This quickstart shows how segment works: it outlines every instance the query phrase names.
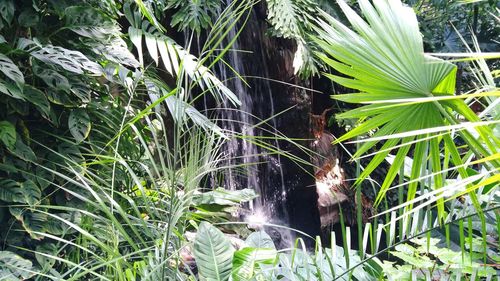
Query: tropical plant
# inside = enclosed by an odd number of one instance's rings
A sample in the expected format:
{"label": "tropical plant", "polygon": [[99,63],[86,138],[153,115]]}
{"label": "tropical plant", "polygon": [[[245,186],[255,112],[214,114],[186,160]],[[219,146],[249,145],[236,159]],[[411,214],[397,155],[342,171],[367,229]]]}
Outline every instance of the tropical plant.
{"label": "tropical plant", "polygon": [[[1,72],[0,89],[2,96],[1,131],[3,142],[1,148],[1,180],[4,184],[0,190],[0,218],[5,226],[1,229],[2,249],[13,250],[17,247],[39,247],[45,242],[34,232],[41,231],[52,233],[59,231],[52,227],[49,217],[33,210],[45,210],[50,204],[65,205],[64,195],[52,187],[53,175],[39,168],[39,165],[56,168],[63,163],[62,158],[47,155],[47,149],[39,144],[50,144],[50,148],[72,158],[81,165],[84,158],[79,144],[88,138],[92,127],[90,109],[98,103],[114,103],[109,87],[118,87],[118,76],[108,75],[110,69],[122,69],[122,78],[126,77],[129,71],[117,61],[94,48],[106,46],[113,40],[121,40],[116,18],[105,8],[105,3],[92,1],[58,4],[35,1],[6,1],[1,1]],[[134,60],[127,48],[117,48],[123,58],[131,58],[126,66],[133,68]],[[70,41],[65,39],[78,34],[80,41]],[[23,211],[23,206],[31,209]],[[66,137],[65,142],[60,137]]]}
{"label": "tropical plant", "polygon": [[[385,210],[379,216],[399,210],[399,215],[393,214],[390,224],[393,230],[388,233],[388,247],[394,243],[395,220],[399,220],[399,239],[404,241],[414,227],[410,221],[418,222],[422,215],[427,224],[422,224],[423,230],[442,225],[446,242],[450,243],[450,223],[460,226],[459,233],[462,253],[465,233],[463,218],[470,215],[478,218],[483,251],[483,261],[487,260],[488,217],[495,216],[493,212],[497,206],[481,199],[494,197],[498,189],[499,164],[498,149],[500,142],[495,133],[499,118],[489,105],[497,103],[498,91],[492,81],[487,88],[480,88],[462,95],[455,95],[456,66],[449,62],[425,54],[416,16],[411,8],[398,1],[359,1],[359,7],[364,19],[343,1],[339,0],[338,3],[352,27],[348,27],[324,12],[316,30],[319,36],[314,39],[323,52],[317,52],[318,56],[337,73],[325,75],[338,84],[359,91],[351,94],[333,95],[332,98],[351,103],[361,104],[361,107],[336,115],[340,119],[358,119],[357,126],[335,141],[339,142],[355,138],[353,142],[361,144],[352,158],[373,157],[355,182],[357,187],[384,161],[389,161],[391,165],[377,196],[376,203],[380,205],[389,189],[398,188],[400,197],[406,194],[406,199],[400,198],[400,206]],[[486,112],[477,114],[466,103],[473,98],[484,100]],[[457,214],[457,203],[453,200],[462,196],[469,206],[468,211]],[[482,70],[490,73],[479,52],[465,56],[483,66]],[[467,233],[472,237],[474,231],[470,223]],[[398,173],[400,177],[399,185],[394,183]],[[498,225],[498,221],[494,218],[492,223]]]}
{"label": "tropical plant", "polygon": [[[462,252],[454,251],[448,248],[442,246],[438,246],[439,239],[430,239],[422,238],[413,240],[414,246],[407,244],[401,244],[395,247],[395,250],[390,252],[394,256],[404,261],[404,265],[400,266],[390,262],[384,262],[384,272],[389,280],[407,280],[414,276],[418,279],[423,280],[427,280],[431,278],[459,278],[466,274],[476,274],[477,277],[484,277],[493,276],[496,272],[492,267],[483,267],[480,263],[471,260],[471,256],[467,255]],[[483,255],[479,252],[473,252],[478,259]],[[476,249],[481,251],[480,248]]]}
{"label": "tropical plant", "polygon": [[[379,1],[373,5],[365,1],[358,2],[368,22],[363,21],[343,0],[338,2],[356,32],[352,31],[338,21],[325,14],[326,21],[321,21],[317,31],[321,38],[316,40],[326,53],[317,54],[332,68],[351,78],[330,74],[325,74],[337,83],[361,91],[357,93],[332,96],[333,98],[348,102],[366,104],[360,108],[338,115],[337,118],[358,118],[362,121],[358,126],[337,140],[339,142],[376,130],[371,137],[355,141],[364,143],[356,152],[355,157],[359,157],[378,143],[385,140],[379,151],[357,180],[357,184],[366,178],[387,156],[393,150],[398,150],[377,198],[378,204],[399,172],[410,149],[414,143],[412,168],[407,200],[411,202],[415,197],[422,173],[422,167],[429,167],[427,172],[433,179],[432,190],[444,188],[446,176],[445,167],[463,165],[457,146],[453,140],[456,135],[449,130],[457,130],[457,135],[468,144],[476,159],[483,159],[489,163],[486,167],[492,174],[498,168],[498,160],[495,156],[499,141],[489,125],[495,125],[498,121],[482,121],[462,100],[468,96],[454,96],[455,77],[456,69],[451,63],[425,55],[415,16],[411,9],[397,2]],[[441,161],[440,146],[444,146],[444,151],[451,156]],[[398,52],[393,46],[409,46],[406,53]],[[438,202],[440,217],[444,218],[442,202]],[[465,170],[457,168],[464,178],[469,174]],[[475,93],[475,95],[487,96],[495,93]],[[479,140],[471,133],[471,129],[477,131]],[[460,117],[469,122],[460,122]],[[406,120],[416,120],[416,122],[406,122]]]}
{"label": "tropical plant", "polygon": [[[338,234],[331,233],[331,246],[323,247],[318,237],[314,251],[306,248],[301,238],[287,249],[277,249],[264,224],[254,233],[241,221],[241,207],[258,197],[252,189],[229,190],[216,186],[224,169],[238,169],[225,159],[224,144],[229,138],[241,138],[300,163],[307,161],[275,147],[265,140],[230,131],[196,109],[196,100],[209,93],[217,103],[239,105],[238,97],[218,79],[213,66],[228,63],[224,59],[245,26],[256,1],[174,0],[137,1],[56,0],[0,0],[0,141],[0,225],[0,280],[365,280],[398,278],[431,279],[437,277],[489,278],[498,272],[488,264],[499,264],[499,174],[498,95],[496,62],[486,61],[499,55],[480,52],[496,47],[498,42],[484,39],[497,32],[498,17],[478,18],[492,3],[459,4],[446,1],[408,1],[413,9],[396,0],[359,1],[359,11],[343,1],[266,0],[270,35],[294,40],[297,44],[294,65],[296,73],[307,78],[325,65],[337,72],[325,75],[336,83],[360,92],[332,96],[336,99],[362,106],[335,116],[356,125],[336,142],[352,139],[359,146],[353,159],[370,158],[368,166],[357,165],[360,174],[354,185],[357,189],[384,160],[391,164],[375,203],[384,203],[389,190],[398,189],[399,206],[385,207],[373,221],[362,225],[359,205],[363,202],[358,196],[358,246],[352,250],[350,228],[341,217],[342,248],[336,245]],[[458,29],[454,49],[463,44],[469,53],[428,54],[423,51],[442,51],[451,45],[435,32],[447,24],[443,19],[450,20]],[[438,57],[459,58],[470,78],[456,90],[457,66]],[[185,42],[175,41],[165,23],[177,28]],[[298,144],[272,129],[271,138],[288,140],[292,146]],[[473,30],[467,33],[461,22],[472,22]],[[191,42],[196,42],[198,57],[192,54]],[[380,261],[385,253],[390,260]]]}
{"label": "tropical plant", "polygon": [[[0,219],[3,226],[0,231],[1,248],[29,258],[35,268],[56,276],[51,266],[47,267],[30,252],[50,250],[47,255],[55,255],[53,239],[66,239],[66,234],[75,235],[81,224],[86,225],[93,220],[77,215],[92,209],[83,198],[99,198],[96,182],[108,180],[110,199],[132,185],[134,177],[122,178],[130,168],[137,179],[146,173],[140,161],[154,140],[146,134],[161,125],[166,132],[170,126],[160,122],[165,116],[159,116],[156,121],[143,119],[154,109],[161,109],[158,114],[168,108],[173,119],[177,138],[187,138],[184,129],[191,126],[190,119],[197,126],[204,128],[208,135],[221,130],[188,103],[192,92],[200,89],[214,94],[219,98],[229,98],[235,105],[239,102],[232,92],[223,85],[208,68],[174,41],[161,33],[163,29],[147,5],[141,2],[127,1],[123,4],[113,1],[17,1],[5,0],[1,2],[0,71],[0,91],[4,98],[0,104],[3,110],[0,115],[1,157]],[[219,31],[214,40],[220,40],[225,36],[224,29],[230,28],[232,22],[223,19],[237,20],[242,17],[248,4],[244,3],[226,11],[227,17],[216,22]],[[159,62],[159,50],[163,65],[176,80],[169,85],[159,80],[155,70],[147,67],[150,60]],[[113,205],[99,205],[100,210],[113,222]],[[143,58],[141,42],[144,35],[151,58]],[[128,18],[130,26],[129,33],[123,33],[118,21],[126,23]],[[128,49],[134,44],[139,50],[139,60]],[[188,149],[177,141],[175,154]],[[73,193],[80,185],[85,185],[85,194]],[[116,161],[120,156],[131,164],[122,166]],[[111,166],[104,166],[98,172],[92,168],[110,162]],[[64,223],[78,226],[77,230],[64,227]],[[80,176],[91,182],[78,181]],[[139,136],[143,136],[143,142],[138,144]],[[164,154],[154,155],[159,160]],[[166,100],[167,107],[160,106]]]}
{"label": "tropical plant", "polygon": [[[342,280],[349,280],[353,278],[357,280],[371,280],[381,275],[380,268],[380,263],[375,257],[371,263],[367,263],[362,267],[357,267],[350,275],[340,276],[348,271],[349,263],[358,265],[361,260],[355,251],[351,250],[346,252],[343,248],[334,245],[332,249],[323,249],[319,240],[316,252],[312,254],[306,250],[303,241],[299,239],[293,248],[289,249],[277,250],[271,238],[266,232],[260,231],[250,234],[240,248],[235,250],[226,236],[215,227],[207,223],[201,223],[194,245],[194,256],[199,267],[201,280],[233,280],[237,281],[262,280],[334,280],[337,276]],[[345,258],[344,253],[350,255]]]}
{"label": "tropical plant", "polygon": [[298,46],[294,56],[293,64],[295,73],[305,78],[318,74],[321,66],[321,62],[317,60],[313,53],[316,47],[306,34],[312,32],[312,26],[315,16],[319,14],[320,9],[315,1],[307,0],[267,0],[267,16],[270,26],[270,33],[274,36],[294,40]]}
{"label": "tropical plant", "polygon": [[450,52],[457,52],[461,50],[461,36],[467,38],[469,43],[472,43],[472,36],[478,37],[482,50],[488,52],[494,52],[497,48],[497,44],[490,39],[499,36],[500,31],[494,17],[488,15],[498,7],[497,1],[446,1],[436,0],[432,1],[410,0],[404,2],[413,7],[418,19],[425,46],[428,51],[441,53]]}

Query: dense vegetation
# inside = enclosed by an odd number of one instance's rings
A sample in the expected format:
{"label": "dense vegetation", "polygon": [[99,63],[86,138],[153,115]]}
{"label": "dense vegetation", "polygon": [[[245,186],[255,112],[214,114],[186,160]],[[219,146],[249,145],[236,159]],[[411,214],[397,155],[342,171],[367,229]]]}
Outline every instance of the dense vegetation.
{"label": "dense vegetation", "polygon": [[[499,240],[500,230],[500,152],[498,69],[500,22],[500,8],[495,1],[336,1],[291,0],[243,1],[193,0],[0,0],[0,261],[0,280],[394,280],[481,279],[498,275],[500,260]],[[293,66],[297,75],[304,79],[322,75],[346,90],[331,97],[346,104],[359,104],[336,114],[334,119],[348,131],[335,142],[352,141],[357,147],[352,159],[359,173],[352,186],[357,198],[356,238],[342,220],[340,233],[334,233],[327,248],[318,237],[315,249],[307,249],[301,238],[287,249],[278,249],[266,231],[252,229],[233,215],[258,196],[252,189],[228,190],[207,185],[207,179],[222,176],[221,171],[240,167],[225,164],[224,144],[231,138],[243,138],[239,132],[232,132],[195,106],[202,96],[237,107],[242,103],[217,75],[216,66],[224,65],[235,43],[256,5],[265,5],[269,36],[283,38],[297,45]],[[377,193],[374,203],[379,211],[369,224],[361,223],[362,183],[375,182]],[[391,164],[383,180],[378,183],[370,176],[384,161]],[[388,193],[397,193],[396,205],[387,201]],[[195,41],[197,45],[196,56],[190,52]],[[358,241],[352,250],[351,240]]]}

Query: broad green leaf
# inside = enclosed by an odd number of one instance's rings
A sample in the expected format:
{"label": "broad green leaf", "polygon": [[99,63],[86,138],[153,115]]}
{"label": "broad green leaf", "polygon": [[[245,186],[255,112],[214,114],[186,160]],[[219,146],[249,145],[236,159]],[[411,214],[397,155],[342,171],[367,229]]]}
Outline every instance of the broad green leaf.
{"label": "broad green leaf", "polygon": [[206,222],[202,222],[199,227],[194,243],[193,251],[201,280],[214,281],[224,281],[228,280],[231,274],[232,264],[234,249],[229,241],[220,230]]}
{"label": "broad green leaf", "polygon": [[40,240],[44,237],[36,232],[45,232],[45,226],[47,222],[47,215],[39,212],[25,211],[22,216],[22,220],[21,223],[24,229],[30,236],[32,238],[36,240]]}
{"label": "broad green leaf", "polygon": [[88,87],[89,86],[78,81],[71,81],[71,92],[83,103],[89,103],[91,100],[91,89]]}
{"label": "broad green leaf", "polygon": [[53,267],[56,261],[56,259],[48,257],[47,255],[52,256],[57,256],[58,251],[58,247],[55,244],[51,243],[46,243],[39,245],[36,247],[35,256],[36,260],[43,270],[47,270]]}
{"label": "broad green leaf", "polygon": [[26,280],[33,276],[35,270],[31,261],[27,260],[12,252],[8,251],[0,251],[0,280],[10,281],[11,280]]}
{"label": "broad green leaf", "polygon": [[233,263],[232,280],[237,281],[243,281],[252,280],[258,268],[259,264],[273,264],[277,257],[277,250],[270,248],[258,248],[246,247],[240,250],[239,250],[234,253]]}
{"label": "broad green leaf", "polygon": [[8,81],[2,81],[0,78],[0,92],[5,94],[11,97],[21,100],[25,100],[26,98],[25,96],[19,87],[15,85],[15,84]]}
{"label": "broad green leaf", "polygon": [[269,235],[264,231],[257,231],[259,232],[254,232],[248,236],[245,242],[246,245],[253,248],[268,248],[275,249],[275,246],[273,241]]}
{"label": "broad green leaf", "polygon": [[397,257],[403,260],[407,263],[412,265],[417,268],[424,269],[430,269],[436,264],[429,257],[422,255],[415,255],[409,254],[402,252],[391,251],[390,253],[396,257]]}
{"label": "broad green leaf", "polygon": [[23,193],[23,192],[19,183],[13,180],[7,179],[2,179],[4,180],[0,180],[0,200],[5,202],[16,203],[25,203],[25,199]]}
{"label": "broad green leaf", "polygon": [[41,197],[41,192],[37,185],[33,181],[29,180],[22,183],[19,183],[13,180],[5,179],[0,182],[0,200],[7,202],[14,203],[19,203],[31,205],[35,205],[39,201]]}
{"label": "broad green leaf", "polygon": [[116,63],[121,64],[135,68],[139,68],[140,64],[136,59],[134,55],[129,50],[124,40],[120,38],[113,38],[109,43],[109,45],[104,45],[100,44],[92,45],[94,52],[103,56],[108,60]]}
{"label": "broad green leaf", "polygon": [[257,197],[258,196],[253,189],[249,189],[235,190],[215,189],[217,190],[202,193],[194,195],[192,201],[194,205],[203,205],[208,204],[227,205],[234,206],[238,205],[243,202],[247,202]]}
{"label": "broad green leaf", "polygon": [[39,50],[32,52],[31,51],[31,55],[39,60],[48,64],[58,65],[68,71],[78,74],[82,74],[87,71],[95,75],[101,75],[103,72],[102,67],[98,64],[88,59],[85,55],[78,51],[70,50],[57,46],[47,45]]}
{"label": "broad green leaf", "polygon": [[26,181],[22,183],[21,183],[20,187],[22,190],[23,195],[24,199],[24,203],[26,203],[31,206],[33,206],[39,202],[41,197],[41,192],[38,186],[33,181],[29,180]]}
{"label": "broad green leaf", "polygon": [[35,75],[39,77],[44,81],[46,85],[53,89],[59,90],[63,91],[67,93],[70,91],[71,87],[69,80],[58,72],[52,69],[48,68],[44,68],[40,66],[35,66],[33,68]]}
{"label": "broad green leaf", "polygon": [[0,121],[0,139],[5,146],[10,149],[13,149],[15,146],[17,135],[15,126],[11,123],[7,121]]}
{"label": "broad green leaf", "polygon": [[24,9],[19,16],[18,21],[21,26],[26,27],[32,27],[37,25],[39,21],[39,16],[37,12],[33,9]]}
{"label": "broad green leaf", "polygon": [[65,9],[64,15],[66,19],[66,28],[68,28],[79,35],[86,37],[100,39],[104,39],[119,34],[119,29],[115,22],[107,16],[100,10],[89,6],[73,6]]}
{"label": "broad green leaf", "polygon": [[0,0],[0,14],[5,21],[10,25],[14,16],[15,8],[14,4],[14,0]]}
{"label": "broad green leaf", "polygon": [[48,119],[50,116],[50,110],[51,110],[49,101],[48,100],[44,93],[38,89],[35,88],[30,86],[25,86],[24,90],[24,94],[27,96],[29,102],[30,102],[35,105],[37,110],[46,118]]}
{"label": "broad green leaf", "polygon": [[19,207],[9,206],[9,213],[15,218],[20,221],[22,220],[22,215],[25,210],[25,208],[23,207]]}
{"label": "broad green leaf", "polygon": [[24,84],[24,76],[16,64],[9,58],[3,54],[0,53],[0,71],[13,81],[21,88]]}
{"label": "broad green leaf", "polygon": [[78,101],[74,99],[72,99],[72,96],[68,95],[68,93],[62,91],[54,90],[49,90],[45,93],[47,93],[47,97],[50,102],[55,104],[64,106],[65,107],[75,107],[79,105]]}
{"label": "broad green leaf", "polygon": [[78,143],[79,143],[86,139],[91,129],[91,124],[89,116],[86,111],[87,110],[81,109],[73,109],[70,113],[68,120],[68,127],[72,135]]}
{"label": "broad green leaf", "polygon": [[27,145],[19,138],[17,138],[15,144],[14,148],[8,150],[12,153],[21,159],[32,162],[36,160],[37,158],[35,154],[31,148]]}

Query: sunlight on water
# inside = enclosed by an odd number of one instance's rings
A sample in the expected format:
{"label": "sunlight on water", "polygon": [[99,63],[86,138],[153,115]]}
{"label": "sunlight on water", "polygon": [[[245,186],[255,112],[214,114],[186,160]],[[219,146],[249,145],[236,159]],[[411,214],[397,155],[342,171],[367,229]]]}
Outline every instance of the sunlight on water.
{"label": "sunlight on water", "polygon": [[262,228],[264,224],[268,223],[268,219],[264,212],[261,210],[256,210],[256,211],[246,217],[245,220],[249,225],[247,225],[251,228]]}

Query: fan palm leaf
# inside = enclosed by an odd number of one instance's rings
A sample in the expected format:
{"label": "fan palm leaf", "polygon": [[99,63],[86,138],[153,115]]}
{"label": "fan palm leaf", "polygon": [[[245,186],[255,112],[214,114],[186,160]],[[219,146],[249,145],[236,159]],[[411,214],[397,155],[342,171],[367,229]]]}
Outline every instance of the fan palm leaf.
{"label": "fan palm leaf", "polygon": [[[497,152],[499,141],[493,135],[490,125],[494,125],[498,122],[483,122],[466,104],[461,98],[455,96],[456,66],[449,62],[425,54],[416,16],[412,9],[403,4],[398,0],[358,1],[363,18],[359,15],[342,0],[338,0],[339,5],[351,25],[351,29],[324,12],[316,28],[318,36],[313,38],[322,49],[318,56],[338,73],[325,75],[333,81],[341,85],[359,92],[332,96],[332,98],[351,103],[364,104],[359,108],[337,115],[339,119],[360,119],[358,126],[339,138],[337,142],[359,137],[367,133],[374,132],[372,137],[358,139],[362,144],[354,156],[359,157],[377,145],[381,145],[380,152],[376,154],[354,185],[359,185],[394,150],[396,154],[375,202],[380,203],[389,187],[404,164],[404,160],[413,145],[413,160],[411,178],[418,178],[427,171],[437,174],[433,180],[433,188],[438,189],[443,187],[445,177],[439,173],[442,169],[441,165],[449,166],[440,158],[442,146],[454,153],[459,151],[453,141],[442,141],[451,137],[454,126],[460,126],[459,136],[466,142],[477,158],[483,158]],[[420,184],[418,180],[409,184],[408,201],[413,199]],[[437,203],[440,215],[444,216],[442,201]],[[451,165],[461,165],[461,159],[454,158]],[[498,161],[489,161],[491,167],[499,167]],[[460,118],[469,121],[470,126],[459,123]],[[479,139],[474,137],[473,133],[479,135]]]}

